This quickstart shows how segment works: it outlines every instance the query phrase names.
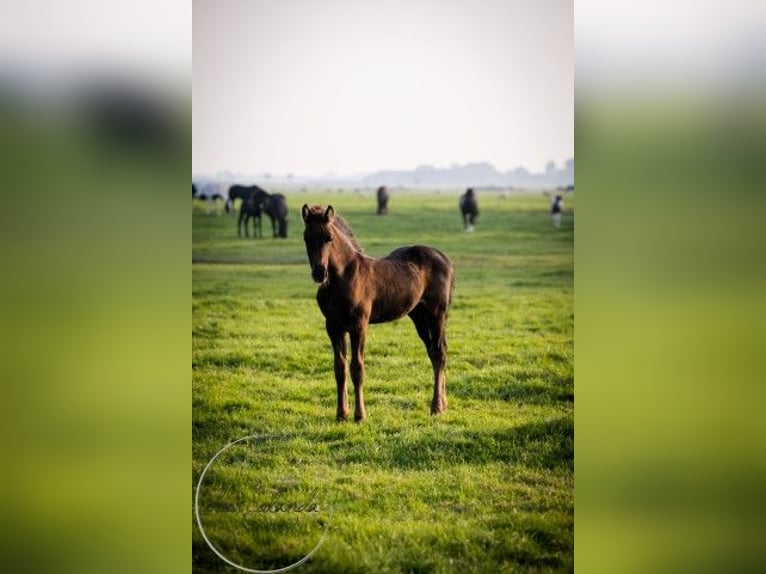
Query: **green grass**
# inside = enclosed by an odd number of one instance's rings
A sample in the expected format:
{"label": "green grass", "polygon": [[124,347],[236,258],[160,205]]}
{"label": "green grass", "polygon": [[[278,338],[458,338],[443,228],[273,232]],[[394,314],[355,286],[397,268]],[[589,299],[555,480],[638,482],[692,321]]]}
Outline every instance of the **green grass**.
{"label": "green grass", "polygon": [[[200,495],[200,513],[207,536],[227,558],[250,569],[273,570],[296,562],[316,545],[326,528],[326,540],[299,572],[455,572],[568,571],[573,569],[574,403],[573,198],[569,196],[561,230],[551,226],[548,199],[539,194],[479,193],[481,214],[473,234],[462,233],[456,194],[394,192],[385,218],[374,215],[374,198],[350,193],[314,194],[289,192],[290,219],[288,240],[236,238],[236,217],[211,213],[201,204],[193,204],[193,492],[206,463],[226,444],[249,435],[257,437],[228,448],[207,471]],[[368,419],[362,424],[336,422],[332,355],[303,247],[300,208],[303,203],[332,204],[350,223],[368,255],[382,256],[401,245],[419,243],[434,246],[450,256],[456,270],[456,287],[448,321],[447,412],[437,418],[429,415],[433,371],[410,319],[370,327],[367,340],[365,397]],[[194,572],[234,571],[209,550],[195,522],[193,529]],[[313,512],[295,512],[310,501],[316,505]],[[286,512],[267,512],[275,506],[284,505]]]}

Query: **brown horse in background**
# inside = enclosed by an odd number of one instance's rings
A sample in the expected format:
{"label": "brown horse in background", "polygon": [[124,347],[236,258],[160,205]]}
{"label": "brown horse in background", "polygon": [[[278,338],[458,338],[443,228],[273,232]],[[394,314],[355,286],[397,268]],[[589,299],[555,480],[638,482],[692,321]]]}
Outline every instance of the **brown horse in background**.
{"label": "brown horse in background", "polygon": [[326,330],[333,346],[335,375],[337,390],[337,420],[347,420],[349,415],[346,379],[347,354],[346,337],[348,332],[351,346],[351,360],[350,371],[355,393],[355,420],[360,421],[366,417],[363,395],[364,369],[364,347],[368,324],[392,321],[408,315],[414,323],[418,334],[425,344],[434,371],[434,391],[431,407],[431,414],[443,413],[447,406],[445,383],[446,345],[446,318],[454,284],[454,273],[452,265],[446,256],[437,250],[426,246],[411,246],[399,248],[380,260],[365,255],[345,220],[336,215],[332,206],[326,208],[304,205],[301,213],[305,224],[304,238],[313,280],[318,283],[317,300],[326,321]]}

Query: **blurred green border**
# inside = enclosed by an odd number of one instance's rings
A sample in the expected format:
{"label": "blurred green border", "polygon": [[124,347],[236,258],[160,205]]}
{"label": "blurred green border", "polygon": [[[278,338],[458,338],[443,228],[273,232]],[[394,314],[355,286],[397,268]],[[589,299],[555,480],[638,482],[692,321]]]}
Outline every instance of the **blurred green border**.
{"label": "blurred green border", "polygon": [[578,216],[576,240],[575,306],[577,414],[576,419],[576,567],[583,572],[665,572],[762,571],[766,568],[763,484],[766,480],[766,461],[762,444],[766,423],[760,412],[765,393],[762,355],[766,338],[766,273],[762,217],[766,143],[763,98],[755,92],[621,94],[578,91],[576,125]]}
{"label": "blurred green border", "polygon": [[188,571],[190,566],[188,504],[191,407],[189,371],[191,348],[190,317],[190,216],[188,192],[191,143],[191,108],[181,97],[171,101],[145,100],[134,110],[130,99],[110,110],[119,98],[108,94],[93,101],[38,94],[43,103],[25,98],[7,98],[0,100],[0,154],[3,170],[0,249],[3,266],[0,281],[2,352],[3,489],[2,551],[7,571],[136,572]]}

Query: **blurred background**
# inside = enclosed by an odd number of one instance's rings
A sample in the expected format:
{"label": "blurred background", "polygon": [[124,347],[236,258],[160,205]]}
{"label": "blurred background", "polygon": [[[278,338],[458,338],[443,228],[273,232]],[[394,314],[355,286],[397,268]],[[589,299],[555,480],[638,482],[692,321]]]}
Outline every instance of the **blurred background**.
{"label": "blurred background", "polygon": [[658,572],[761,571],[766,565],[759,541],[765,539],[763,485],[766,468],[762,439],[766,426],[759,412],[764,396],[765,369],[760,355],[766,341],[764,241],[761,213],[765,205],[764,187],[766,139],[764,3],[735,0],[731,2],[577,2],[575,7],[577,188],[580,192],[576,253],[576,385],[578,392],[576,423],[576,490],[577,566],[584,571]]}
{"label": "blurred background", "polygon": [[0,221],[0,295],[2,462],[0,570],[20,572],[188,571],[188,485],[190,402],[188,360],[190,356],[189,215],[187,197],[181,202],[181,183],[188,183],[191,149],[191,7],[185,2],[116,2],[35,0],[25,3],[3,3],[0,9],[0,171],[2,175]]}
{"label": "blurred background", "polygon": [[[188,569],[189,360],[189,238],[188,182],[191,160],[192,5],[180,2],[115,2],[34,0],[0,7],[0,164],[2,171],[0,310],[3,451],[1,553],[9,571],[182,571]],[[764,3],[744,0],[624,3],[587,0],[575,3],[575,138],[578,155],[579,220],[576,243],[577,567],[590,572],[763,571],[764,526],[764,370],[761,354],[766,338],[764,243],[761,218],[766,144]]]}

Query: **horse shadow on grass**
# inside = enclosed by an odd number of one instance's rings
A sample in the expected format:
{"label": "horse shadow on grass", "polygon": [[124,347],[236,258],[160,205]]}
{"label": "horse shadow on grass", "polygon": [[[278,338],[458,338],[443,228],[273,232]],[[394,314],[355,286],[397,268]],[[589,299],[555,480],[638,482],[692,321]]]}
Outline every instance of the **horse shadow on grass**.
{"label": "horse shadow on grass", "polygon": [[412,441],[405,441],[392,444],[390,464],[402,469],[420,469],[453,464],[479,465],[498,462],[550,469],[560,467],[573,468],[574,454],[574,428],[572,416],[561,417],[487,432],[475,430],[460,429],[447,433],[427,433]]}
{"label": "horse shadow on grass", "polygon": [[572,470],[574,465],[574,432],[573,417],[567,415],[556,418],[490,431],[471,430],[462,428],[425,428],[419,433],[398,433],[388,436],[377,444],[379,448],[371,449],[369,444],[351,444],[343,440],[330,441],[329,450],[337,463],[375,465],[386,468],[393,467],[402,470],[425,470],[455,465],[480,465],[498,462],[548,469],[561,468]]}
{"label": "horse shadow on grass", "polygon": [[574,402],[574,393],[573,376],[569,374],[542,374],[538,372],[521,371],[513,374],[510,380],[502,386],[484,384],[480,381],[467,377],[454,381],[449,391],[453,397],[474,400],[495,400],[533,405],[554,405]]}

